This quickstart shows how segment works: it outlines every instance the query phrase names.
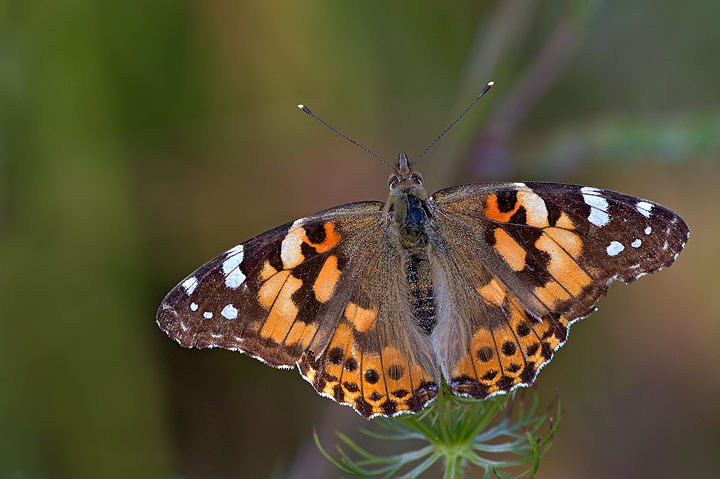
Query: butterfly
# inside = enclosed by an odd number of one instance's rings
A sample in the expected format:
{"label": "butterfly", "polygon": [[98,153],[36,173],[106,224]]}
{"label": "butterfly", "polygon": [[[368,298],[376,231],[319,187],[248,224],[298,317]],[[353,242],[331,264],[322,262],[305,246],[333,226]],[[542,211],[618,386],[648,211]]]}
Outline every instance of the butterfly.
{"label": "butterfly", "polygon": [[403,153],[391,178],[388,201],[367,201],[338,206],[269,230],[223,253],[187,277],[168,294],[158,310],[157,324],[183,347],[219,347],[243,352],[277,368],[297,368],[321,395],[350,406],[366,418],[417,412],[436,397],[442,375],[455,393],[480,399],[532,384],[538,372],[566,340],[570,324],[588,315],[613,280],[628,282],[674,263],[690,235],[686,223],[672,211],[651,201],[593,187],[543,182],[469,184],[447,188],[430,195]]}
{"label": "butterfly", "polygon": [[[358,202],[335,207],[277,227],[233,247],[195,271],[168,293],[157,311],[157,325],[182,346],[200,348],[217,347],[244,352],[275,368],[296,368],[318,393],[350,407],[366,418],[418,412],[435,398],[443,378],[455,394],[481,399],[532,384],[540,370],[566,340],[570,324],[590,314],[613,280],[628,282],[672,264],[688,241],[689,228],[678,215],[657,203],[624,194],[586,186],[543,182],[466,184],[428,194],[405,154],[401,154],[390,180],[388,200]],[[475,101],[491,87],[491,82]]]}

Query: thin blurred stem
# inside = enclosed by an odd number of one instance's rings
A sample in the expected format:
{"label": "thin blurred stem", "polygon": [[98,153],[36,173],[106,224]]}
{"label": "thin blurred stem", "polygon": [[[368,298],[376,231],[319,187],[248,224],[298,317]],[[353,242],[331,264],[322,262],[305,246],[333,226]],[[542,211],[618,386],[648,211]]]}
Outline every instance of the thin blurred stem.
{"label": "thin blurred stem", "polygon": [[578,48],[584,38],[584,27],[574,18],[567,16],[558,20],[552,32],[524,72],[508,90],[510,91],[494,110],[486,127],[479,131],[472,154],[468,159],[470,169],[484,177],[495,178],[509,176],[512,169],[507,154],[506,146],[520,124],[535,107],[546,92],[559,76],[564,66]]}

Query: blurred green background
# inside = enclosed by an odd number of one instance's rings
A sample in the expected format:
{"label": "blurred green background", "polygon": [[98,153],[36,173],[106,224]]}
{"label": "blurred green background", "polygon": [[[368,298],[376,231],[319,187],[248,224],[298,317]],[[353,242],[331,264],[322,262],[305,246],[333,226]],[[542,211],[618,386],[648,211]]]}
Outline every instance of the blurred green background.
{"label": "blurred green background", "polygon": [[430,191],[466,181],[543,180],[587,184],[649,198],[676,210],[693,229],[687,248],[673,267],[630,286],[615,285],[594,316],[572,327],[571,338],[536,382],[549,399],[559,390],[565,413],[555,444],[541,464],[538,478],[708,478],[720,476],[720,119],[720,2],[640,0],[428,2],[326,1],[5,1],[0,1],[0,478],[137,478],[338,477],[310,443],[313,424],[327,446],[336,428],[351,433],[353,423],[365,423],[356,413],[319,396],[296,372],[277,371],[243,355],[220,350],[185,350],[164,335],[153,322],[159,302],[177,282],[215,255],[273,226],[341,203],[386,197],[389,168],[300,112],[295,105],[303,102],[332,125],[392,163],[401,150],[415,158],[464,109],[489,80],[497,84],[417,165]]}

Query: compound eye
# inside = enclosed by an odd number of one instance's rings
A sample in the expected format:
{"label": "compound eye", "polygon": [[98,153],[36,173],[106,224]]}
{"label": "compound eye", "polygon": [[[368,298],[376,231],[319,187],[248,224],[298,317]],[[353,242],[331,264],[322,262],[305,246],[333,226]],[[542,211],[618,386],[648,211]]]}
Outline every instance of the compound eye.
{"label": "compound eye", "polygon": [[388,182],[389,188],[393,188],[399,180],[399,178],[396,174],[392,174],[389,178]]}
{"label": "compound eye", "polygon": [[413,172],[411,178],[415,181],[420,185],[424,184],[423,183],[423,180],[421,175],[418,173]]}

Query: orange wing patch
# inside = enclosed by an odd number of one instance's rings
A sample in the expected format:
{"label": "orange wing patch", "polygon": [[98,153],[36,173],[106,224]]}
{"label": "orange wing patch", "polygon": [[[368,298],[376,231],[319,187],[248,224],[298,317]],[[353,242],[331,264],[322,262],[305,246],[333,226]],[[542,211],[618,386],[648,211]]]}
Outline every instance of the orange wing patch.
{"label": "orange wing patch", "polygon": [[336,286],[340,275],[340,271],[338,268],[338,260],[337,256],[331,255],[326,260],[313,285],[313,289],[316,298],[319,302],[324,303],[330,299],[335,291]]}
{"label": "orange wing patch", "polygon": [[313,243],[308,240],[308,244],[314,248],[317,253],[322,253],[327,251],[338,244],[341,238],[340,234],[335,231],[335,227],[334,223],[328,222],[324,224],[325,235],[325,239],[318,243]]}
{"label": "orange wing patch", "polygon": [[385,376],[384,379],[388,392],[393,399],[406,399],[416,387],[424,381],[432,380],[432,379],[418,364],[413,365],[409,364],[406,358],[395,348],[391,347],[386,347],[382,354],[382,358]]}
{"label": "orange wing patch", "polygon": [[378,312],[376,308],[370,309],[365,309],[353,303],[349,303],[345,309],[344,317],[350,322],[357,331],[364,333],[375,327],[375,321]]}
{"label": "orange wing patch", "polygon": [[517,212],[519,205],[516,203],[514,208],[512,210],[505,212],[501,211],[499,205],[498,196],[494,194],[489,196],[486,202],[486,208],[484,212],[485,216],[492,220],[505,223],[509,222],[510,218]]}
{"label": "orange wing patch", "polygon": [[485,301],[489,304],[498,306],[502,306],[508,296],[507,295],[507,291],[505,287],[497,278],[493,278],[488,284],[477,288],[478,292]]}
{"label": "orange wing patch", "polygon": [[270,311],[260,332],[261,337],[272,339],[276,343],[283,342],[294,322],[299,310],[290,296],[302,286],[302,280],[292,276],[289,271],[281,271],[263,284],[258,293],[258,298],[261,305]]}
{"label": "orange wing patch", "polygon": [[525,224],[540,228],[549,226],[548,219],[548,212],[545,203],[540,196],[528,189],[516,191],[516,200],[512,208],[508,211],[502,211],[499,202],[498,196],[495,194],[489,196],[486,202],[486,207],[484,213],[489,219],[500,222],[508,223],[514,214],[517,213],[520,207],[524,207],[526,215],[526,219]]}
{"label": "orange wing patch", "polygon": [[303,226],[304,219],[299,219],[294,222],[282,242],[281,247],[281,258],[284,269],[291,269],[297,266],[306,259],[302,252],[302,243],[306,244],[313,248],[319,254],[327,251],[338,244],[341,238],[340,234],[336,232],[335,224],[329,221],[323,225],[324,231],[324,238],[322,241],[315,243],[308,238],[307,232]]}
{"label": "orange wing patch", "polygon": [[575,228],[574,224],[568,215],[564,212],[562,212],[555,225],[556,227],[571,230]]}
{"label": "orange wing patch", "polygon": [[266,260],[263,265],[263,267],[261,271],[259,276],[261,281],[266,281],[269,279],[279,271],[273,267],[270,263],[270,262]]}
{"label": "orange wing patch", "polygon": [[284,341],[286,345],[299,344],[304,348],[307,348],[315,335],[317,331],[317,325],[312,323],[307,324],[303,322],[299,321],[294,323],[288,334]]}
{"label": "orange wing patch", "polygon": [[506,263],[515,271],[520,271],[524,269],[526,265],[526,252],[504,229],[497,227],[494,232],[495,240],[494,247]]}
{"label": "orange wing patch", "polygon": [[488,329],[479,329],[473,336],[471,342],[471,349],[472,353],[463,357],[452,371],[451,377],[454,378],[465,376],[478,379],[485,377],[492,380],[500,370],[501,366],[496,354],[497,350],[492,332]]}
{"label": "orange wing patch", "polygon": [[545,229],[544,233],[535,243],[536,248],[549,254],[550,259],[547,268],[554,280],[542,287],[536,288],[535,293],[547,306],[551,307],[561,300],[569,299],[571,295],[576,296],[587,286],[592,283],[592,278],[580,267],[576,261],[582,251],[582,242],[579,236],[569,231],[557,227]]}

